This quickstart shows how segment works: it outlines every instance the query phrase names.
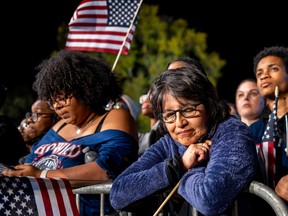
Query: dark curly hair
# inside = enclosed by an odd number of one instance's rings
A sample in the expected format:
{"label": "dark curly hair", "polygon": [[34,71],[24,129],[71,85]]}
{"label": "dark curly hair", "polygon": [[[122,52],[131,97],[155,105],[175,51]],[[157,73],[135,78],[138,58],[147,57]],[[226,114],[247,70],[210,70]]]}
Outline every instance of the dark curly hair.
{"label": "dark curly hair", "polygon": [[66,97],[72,94],[83,102],[87,106],[98,113],[104,112],[105,107],[109,101],[117,101],[120,97],[122,93],[122,89],[114,74],[108,66],[103,62],[86,54],[79,51],[65,50],[61,50],[57,55],[41,62],[35,69],[39,71],[36,75],[36,79],[33,85],[33,89],[37,92],[39,99],[47,100],[53,97],[54,98],[62,93]]}
{"label": "dark curly hair", "polygon": [[253,70],[256,75],[257,66],[260,60],[268,56],[274,56],[278,57],[282,59],[285,65],[286,69],[287,72],[288,70],[288,49],[287,47],[279,46],[274,46],[270,47],[266,47],[255,56],[253,60]]}
{"label": "dark curly hair", "polygon": [[[230,109],[228,105],[225,101],[219,99],[215,88],[211,82],[204,76],[202,72],[195,67],[180,67],[182,68],[172,69],[163,72],[153,83],[150,88],[149,93],[149,99],[151,102],[153,112],[155,116],[159,116],[159,114],[163,112],[163,99],[166,94],[170,94],[177,99],[182,98],[187,100],[194,100],[203,104],[209,115],[211,125],[210,126],[211,128],[217,125],[221,121],[230,116]],[[178,101],[182,104],[184,102]]]}

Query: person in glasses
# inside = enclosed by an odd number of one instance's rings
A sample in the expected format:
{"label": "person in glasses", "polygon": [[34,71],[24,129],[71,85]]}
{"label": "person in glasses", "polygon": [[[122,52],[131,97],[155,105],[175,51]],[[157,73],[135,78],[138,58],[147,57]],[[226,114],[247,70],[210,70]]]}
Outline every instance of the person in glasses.
{"label": "person in glasses", "polygon": [[[47,132],[59,119],[59,117],[50,107],[47,100],[43,100],[39,99],[32,104],[31,108],[31,112],[27,112],[25,116],[25,119],[21,122],[20,129],[19,129],[27,147],[30,153],[32,150],[32,145],[38,142]],[[19,158],[19,163],[22,164],[25,162],[27,156],[26,156]]]}
{"label": "person in glasses", "polygon": [[[149,90],[149,97],[154,115],[160,119],[168,132],[154,144],[135,162],[117,177],[113,183],[110,192],[110,201],[113,207],[118,210],[136,212],[136,215],[153,215],[161,204],[156,202],[158,196],[164,193],[169,193],[174,188],[191,205],[204,215],[217,215],[229,213],[230,206],[237,197],[251,182],[256,174],[258,161],[253,136],[250,128],[234,116],[230,115],[230,109],[226,102],[219,99],[213,85],[197,67],[181,67],[163,72],[153,83]],[[141,184],[141,190],[138,189]]]}
{"label": "person in glasses", "polygon": [[[71,185],[75,187],[106,181],[109,182],[114,179],[133,162],[138,158],[138,142],[136,122],[128,111],[124,108],[105,110],[106,105],[110,101],[117,101],[122,94],[122,89],[115,74],[111,72],[110,67],[103,62],[87,54],[78,51],[66,50],[62,50],[56,55],[42,62],[37,68],[36,80],[33,84],[33,88],[37,93],[39,98],[43,100],[48,100],[50,106],[57,114],[61,118],[42,138],[38,143],[32,146],[32,151],[27,158],[24,164],[16,166],[14,170],[4,171],[2,174],[9,176],[26,176],[63,178],[70,179]],[[100,215],[100,199],[99,195],[81,195],[80,202],[80,215]],[[93,161],[85,163],[85,151],[86,147],[95,152],[98,157],[94,158]],[[115,211],[110,205],[108,197],[106,197],[105,208],[105,215]],[[46,118],[45,113],[41,118]]]}
{"label": "person in glasses", "polygon": [[[142,114],[150,118],[150,131],[149,131],[145,133],[140,133],[139,131],[139,149],[138,153],[140,157],[148,147],[149,148],[152,144],[153,144],[166,133],[165,128],[164,130],[160,120],[156,117],[154,115],[152,110],[151,105],[148,99],[148,93],[141,96],[140,95],[139,101],[141,105],[141,110]],[[196,58],[188,57],[190,56],[184,56],[186,57],[181,57],[174,59],[168,63],[166,69],[173,69],[183,67],[197,67],[206,77],[206,73],[202,65]]]}

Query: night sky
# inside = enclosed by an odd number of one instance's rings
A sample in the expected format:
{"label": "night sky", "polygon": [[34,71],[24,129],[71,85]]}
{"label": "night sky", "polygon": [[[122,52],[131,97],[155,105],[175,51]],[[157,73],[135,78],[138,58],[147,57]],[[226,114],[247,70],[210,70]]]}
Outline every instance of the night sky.
{"label": "night sky", "polygon": [[[248,4],[233,1],[229,4],[213,3],[204,0],[200,1],[179,0],[175,1],[147,0],[144,3],[159,5],[159,11],[160,15],[167,15],[176,18],[183,18],[188,21],[189,27],[208,34],[208,51],[215,51],[219,53],[221,58],[226,60],[227,64],[223,70],[223,75],[218,84],[217,89],[220,97],[234,103],[234,94],[237,84],[243,79],[253,76],[253,57],[262,49],[267,46],[278,45],[283,45],[288,46],[287,12],[282,2],[277,5],[277,1],[272,1],[273,5],[264,5],[263,3],[255,8]],[[57,32],[57,28],[63,21],[68,22],[80,1],[72,0],[51,0],[47,1],[21,1],[17,3],[9,1],[5,1],[2,11],[5,10],[10,11],[10,16],[2,14],[2,32],[1,36],[2,40],[2,63],[1,82],[12,88],[16,87],[21,88],[22,83],[32,83],[34,80],[34,68],[39,62],[48,57],[57,45],[56,39]]]}
{"label": "night sky", "polygon": [[253,57],[261,50],[265,47],[276,45],[288,46],[287,10],[283,3],[278,3],[278,1],[274,1],[269,4],[262,3],[256,7],[253,7],[249,4],[238,1],[230,1],[230,4],[218,3],[204,0],[200,1],[189,1],[189,7],[186,5],[188,1],[178,0],[176,5],[174,1],[148,1],[151,2],[160,2],[160,13],[165,13],[179,18],[180,17],[188,21],[189,27],[208,34],[207,43],[208,41],[208,50],[219,52],[221,58],[226,60],[227,64],[223,69],[223,75],[218,82],[217,89],[220,97],[234,103],[234,95],[236,88],[240,81],[247,78],[254,77],[253,70]]}

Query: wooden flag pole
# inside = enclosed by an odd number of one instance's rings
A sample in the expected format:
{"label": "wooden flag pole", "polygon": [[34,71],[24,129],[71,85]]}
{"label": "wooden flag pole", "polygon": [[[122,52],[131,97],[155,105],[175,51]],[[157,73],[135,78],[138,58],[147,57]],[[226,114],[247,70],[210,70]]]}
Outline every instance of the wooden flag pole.
{"label": "wooden flag pole", "polygon": [[140,0],[138,7],[134,15],[131,23],[124,39],[120,49],[117,55],[116,59],[112,68],[111,72],[114,72],[114,70],[119,59],[124,46],[126,42],[126,40],[130,32],[134,22],[136,18],[140,8],[142,4],[143,0]]}
{"label": "wooden flag pole", "polygon": [[286,146],[285,150],[286,154],[286,157],[288,157],[288,146],[287,148],[288,142],[288,117],[286,113],[285,116],[285,122],[286,136]]}
{"label": "wooden flag pole", "polygon": [[153,216],[157,216],[161,210],[171,197],[178,188],[180,184],[181,180],[182,179],[180,179],[173,189],[162,203],[155,213],[154,212]]}

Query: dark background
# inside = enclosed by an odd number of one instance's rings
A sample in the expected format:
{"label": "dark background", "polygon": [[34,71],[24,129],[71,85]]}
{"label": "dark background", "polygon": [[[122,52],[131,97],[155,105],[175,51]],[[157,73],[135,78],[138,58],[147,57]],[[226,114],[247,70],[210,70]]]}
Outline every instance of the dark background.
{"label": "dark background", "polygon": [[[270,2],[269,5],[262,4],[255,7],[241,1],[233,1],[229,4],[216,3],[212,3],[208,1],[199,1],[179,0],[175,1],[149,0],[144,1],[144,3],[159,5],[159,15],[167,15],[175,18],[182,18],[188,21],[189,27],[208,34],[208,51],[214,51],[219,53],[221,58],[226,60],[227,64],[223,70],[223,74],[218,83],[217,89],[220,97],[234,103],[234,94],[236,87],[241,80],[249,77],[253,77],[253,57],[262,49],[267,46],[278,45],[283,45],[288,46],[287,9],[283,4],[276,1]],[[58,26],[64,21],[68,23],[80,1],[72,0],[43,0],[37,1],[4,2],[1,15],[2,63],[1,81],[10,89],[16,88],[20,88],[25,84],[31,85],[34,80],[34,67],[45,58],[49,57],[51,53],[57,46],[56,38]],[[8,12],[4,15],[4,11]]]}

